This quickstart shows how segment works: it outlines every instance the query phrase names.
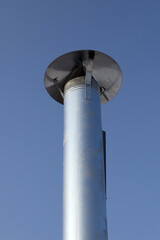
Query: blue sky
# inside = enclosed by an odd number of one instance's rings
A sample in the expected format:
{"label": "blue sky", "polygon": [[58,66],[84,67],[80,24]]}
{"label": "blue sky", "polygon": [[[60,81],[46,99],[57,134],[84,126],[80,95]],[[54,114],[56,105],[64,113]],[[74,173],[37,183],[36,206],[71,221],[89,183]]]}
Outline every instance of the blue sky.
{"label": "blue sky", "polygon": [[44,88],[43,79],[45,70],[49,63],[60,55],[73,50],[88,49],[93,49],[104,52],[114,58],[119,64],[123,73],[123,84],[117,96],[108,103],[102,106],[102,116],[103,128],[107,133],[107,193],[108,197],[107,208],[109,240],[141,240],[160,239],[160,109],[160,30],[159,26],[160,20],[160,2],[156,0],[141,0],[137,1],[117,0],[108,1],[100,0],[68,0],[64,1],[56,0],[36,1],[12,0],[1,0],[0,15],[0,73],[1,77],[0,98],[1,115],[0,138],[0,240],[41,240],[62,239],[62,176],[63,106],[52,100]]}

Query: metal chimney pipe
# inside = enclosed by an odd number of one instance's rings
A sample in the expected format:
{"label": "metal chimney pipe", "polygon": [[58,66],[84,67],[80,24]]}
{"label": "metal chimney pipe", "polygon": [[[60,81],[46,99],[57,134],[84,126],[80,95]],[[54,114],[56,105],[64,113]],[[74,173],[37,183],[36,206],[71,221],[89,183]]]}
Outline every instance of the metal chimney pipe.
{"label": "metal chimney pipe", "polygon": [[108,240],[106,213],[106,199],[105,201],[106,187],[105,138],[105,132],[102,132],[101,121],[101,109],[100,104],[106,103],[114,97],[120,89],[122,81],[122,74],[119,65],[109,56],[100,52],[92,50],[81,50],[65,54],[54,60],[48,67],[45,73],[44,81],[46,89],[53,99],[64,105],[64,154],[63,169],[64,173],[63,186],[63,240]]}
{"label": "metal chimney pipe", "polygon": [[107,239],[106,209],[105,188],[105,168],[103,152],[103,142],[101,122],[100,90],[98,83],[93,78],[90,87],[90,94],[89,99],[86,95],[85,88],[86,88],[85,81],[85,77],[79,77],[69,81],[65,86],[64,93],[64,142],[63,140],[64,152],[63,167],[64,171],[63,192],[63,240],[98,240],[96,239],[105,240]]}

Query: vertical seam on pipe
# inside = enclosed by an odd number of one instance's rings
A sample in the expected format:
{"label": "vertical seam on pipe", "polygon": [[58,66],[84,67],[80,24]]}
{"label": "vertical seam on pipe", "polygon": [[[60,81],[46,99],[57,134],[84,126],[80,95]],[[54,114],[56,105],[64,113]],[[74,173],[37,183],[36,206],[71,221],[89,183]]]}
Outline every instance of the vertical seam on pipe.
{"label": "vertical seam on pipe", "polygon": [[[77,185],[78,183],[78,168],[77,164],[78,166],[77,158],[78,160],[77,155],[77,134],[76,136],[76,140],[75,138],[76,144],[76,160],[75,158],[76,162],[76,186],[79,186]],[[78,188],[76,188],[76,240],[77,240],[77,220],[78,222],[77,213],[77,201],[78,197],[77,196],[78,192]],[[77,124],[78,116],[77,101],[78,97],[76,92],[76,126]]]}

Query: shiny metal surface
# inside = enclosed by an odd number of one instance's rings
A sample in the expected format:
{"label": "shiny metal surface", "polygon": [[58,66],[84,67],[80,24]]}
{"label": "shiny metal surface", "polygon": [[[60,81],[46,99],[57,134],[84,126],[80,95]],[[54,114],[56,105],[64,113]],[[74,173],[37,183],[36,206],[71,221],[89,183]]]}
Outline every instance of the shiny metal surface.
{"label": "shiny metal surface", "polygon": [[105,103],[110,100],[116,95],[119,90],[121,86],[122,80],[122,74],[119,66],[112,58],[105,54],[97,51],[91,50],[81,50],[67,53],[54,60],[48,67],[45,73],[44,80],[45,85],[46,89],[51,96],[53,98],[57,101],[63,104],[64,98],[63,100],[64,88],[65,84],[70,80],[74,78],[87,75],[86,72],[91,73],[92,77],[98,82],[100,89],[101,93],[100,100],[101,98],[101,103]]}
{"label": "shiny metal surface", "polygon": [[85,93],[85,77],[79,77],[69,81],[65,86],[64,101],[64,139],[63,143],[64,147],[64,156],[63,167],[64,171],[63,180],[63,240],[107,240],[106,204],[105,193],[105,170],[104,161],[103,140],[101,122],[101,112],[99,88],[97,82],[92,79],[92,82],[90,86],[91,95],[90,99],[86,98]]}

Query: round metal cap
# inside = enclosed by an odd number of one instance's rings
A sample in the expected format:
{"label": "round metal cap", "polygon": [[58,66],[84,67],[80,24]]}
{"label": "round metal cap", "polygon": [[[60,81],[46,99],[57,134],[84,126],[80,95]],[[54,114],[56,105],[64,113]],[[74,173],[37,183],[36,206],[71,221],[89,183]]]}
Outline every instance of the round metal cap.
{"label": "round metal cap", "polygon": [[[110,100],[116,95],[119,90],[121,86],[122,80],[122,74],[121,70],[119,66],[112,58],[105,54],[97,51],[91,50],[81,50],[79,51],[75,51],[67,53],[59,57],[52,62],[48,67],[45,72],[44,81],[45,87],[49,94],[53,98],[60,103],[63,104],[63,97],[64,87],[67,82],[72,79],[78,77],[85,76],[89,68],[91,75],[98,83],[100,88],[101,98],[101,103],[105,103]],[[88,68],[89,61],[92,62],[91,67]]]}

